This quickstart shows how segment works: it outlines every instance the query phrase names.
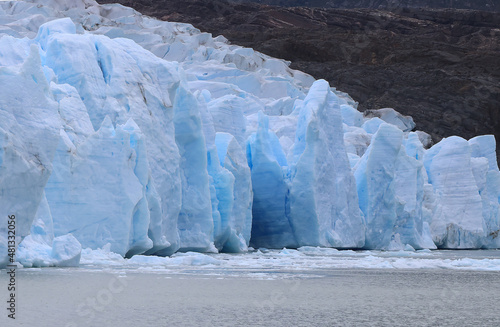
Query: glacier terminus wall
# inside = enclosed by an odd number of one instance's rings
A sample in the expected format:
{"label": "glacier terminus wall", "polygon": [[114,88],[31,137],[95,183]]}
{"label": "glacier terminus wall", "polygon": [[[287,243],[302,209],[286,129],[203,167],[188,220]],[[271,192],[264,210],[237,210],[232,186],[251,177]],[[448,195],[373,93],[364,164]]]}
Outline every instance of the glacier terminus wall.
{"label": "glacier terminus wall", "polygon": [[287,62],[230,43],[223,37],[201,32],[190,25],[156,20],[121,5],[100,5],[91,0],[28,0],[0,2],[0,266],[7,265],[7,216],[16,215],[17,260],[25,266],[77,266],[82,248],[106,248],[126,258],[139,254],[166,256],[181,251],[241,253],[253,248],[273,248],[315,246],[354,249],[400,250],[405,249],[475,249],[500,247],[500,173],[496,160],[494,136],[486,135],[467,140],[451,136],[430,147],[427,133],[416,131],[414,121],[387,107],[368,117],[356,110],[356,102],[324,81],[290,69]]}

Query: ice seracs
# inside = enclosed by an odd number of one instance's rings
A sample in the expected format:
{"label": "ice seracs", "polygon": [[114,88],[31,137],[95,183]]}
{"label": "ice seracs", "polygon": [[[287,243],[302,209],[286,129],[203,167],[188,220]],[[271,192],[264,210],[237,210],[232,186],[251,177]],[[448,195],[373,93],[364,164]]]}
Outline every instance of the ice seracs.
{"label": "ice seracs", "polygon": [[[227,178],[235,183],[231,186],[233,191],[232,198],[226,198],[228,207],[226,212],[230,212],[224,237],[225,242],[222,250],[228,252],[242,252],[248,249],[251,234],[252,222],[252,213],[253,197],[251,179],[251,173],[247,163],[247,159],[244,151],[236,140],[232,135],[224,133],[216,133],[215,142],[217,149],[218,161],[214,160],[233,175]],[[232,202],[232,208],[229,206]]]}
{"label": "ice seracs", "polygon": [[378,248],[387,249],[394,235],[392,231],[397,218],[396,205],[395,182],[394,184],[398,156],[402,143],[402,131],[392,125],[383,123],[377,131],[372,140],[370,145],[363,156],[355,167],[355,175],[359,199],[359,205],[365,217],[366,225],[366,240],[364,246],[366,248]]}
{"label": "ice seracs", "polygon": [[214,222],[211,210],[212,206],[209,184],[209,175],[207,169],[207,154],[200,113],[197,100],[194,95],[187,90],[184,85],[180,85],[175,96],[174,107],[174,119],[175,139],[180,153],[180,170],[182,190],[182,204],[178,219],[178,226],[180,237],[180,248],[184,251],[204,251],[213,246],[214,238],[213,232],[214,228]]}
{"label": "ice seracs", "polygon": [[414,129],[416,125],[413,120],[412,117],[403,115],[391,108],[382,108],[384,109],[371,110],[367,110],[363,112],[363,116],[369,118],[376,117],[388,123],[396,126],[404,132],[408,132]]}
{"label": "ice seracs", "polygon": [[[75,147],[63,130],[53,163],[57,173],[52,174],[45,188],[54,223],[54,232],[56,236],[71,233],[80,240],[84,247],[99,248],[108,243],[112,245],[111,250],[124,256],[131,250],[131,254],[142,253],[152,247],[152,241],[148,238],[149,214],[146,195],[146,185],[148,181],[148,167],[143,164],[145,151],[141,151],[141,136],[132,122],[125,126],[118,125],[115,130],[110,119],[106,117],[100,129],[88,137],[86,141]],[[100,178],[106,176],[105,182]],[[141,169],[146,169],[145,174]]]}
{"label": "ice seracs", "polygon": [[364,117],[356,108],[356,102],[324,81],[290,69],[286,62],[228,43],[226,39],[201,32],[188,24],[164,22],[141,15],[132,9],[118,5],[100,5],[90,0],[27,0],[0,3],[0,253],[0,266],[7,265],[7,216],[15,213],[19,261],[26,266],[78,265],[81,249],[108,249],[125,258],[140,254],[167,256],[179,251],[222,252],[245,252],[249,246],[272,248],[311,246],[396,250],[446,248],[500,248],[500,179],[493,136],[479,136],[468,141],[458,137],[447,138],[430,148],[429,134],[414,130],[413,120],[387,108],[373,111]]}
{"label": "ice seracs", "polygon": [[[8,215],[15,215],[16,239],[17,244],[30,233],[30,228],[44,195],[44,188],[52,172],[52,160],[58,143],[59,131],[64,124],[59,118],[57,102],[50,97],[49,85],[43,73],[38,47],[34,46],[27,46],[24,61],[15,65],[8,64],[0,66],[0,221],[0,265],[5,265],[7,261],[7,227]],[[9,57],[9,48],[0,48],[0,58]],[[12,63],[8,58],[5,62]]]}
{"label": "ice seracs", "polygon": [[358,205],[358,196],[356,192],[356,183],[352,174],[344,144],[340,100],[331,90],[327,82],[322,79],[314,83],[304,101],[303,106],[299,114],[295,143],[289,155],[291,184],[287,203],[290,220],[297,242],[299,246],[314,245],[342,248],[361,248],[365,242],[365,223]]}
{"label": "ice seracs", "polygon": [[289,188],[286,177],[287,162],[276,135],[269,128],[269,118],[261,112],[259,116],[259,126],[257,132],[249,136],[247,147],[247,159],[251,172],[253,196],[251,246],[256,247],[274,248],[289,247],[296,247],[298,243],[295,237],[287,212],[287,199]]}
{"label": "ice seracs", "polygon": [[485,235],[485,222],[483,218],[483,211],[481,198],[474,174],[475,170],[480,169],[481,162],[471,160],[471,149],[469,144],[466,140],[455,136],[444,139],[426,152],[424,158],[424,162],[430,183],[434,188],[438,203],[433,216],[431,226],[434,241],[438,247],[449,248],[480,248]]}
{"label": "ice seracs", "polygon": [[483,214],[486,230],[486,239],[482,247],[489,248],[500,248],[500,209],[499,205],[500,193],[500,174],[496,160],[495,146],[496,147],[495,139],[493,135],[477,136],[469,140],[471,148],[471,159],[476,161],[475,167],[480,168],[475,170],[475,177],[479,192],[482,198]]}

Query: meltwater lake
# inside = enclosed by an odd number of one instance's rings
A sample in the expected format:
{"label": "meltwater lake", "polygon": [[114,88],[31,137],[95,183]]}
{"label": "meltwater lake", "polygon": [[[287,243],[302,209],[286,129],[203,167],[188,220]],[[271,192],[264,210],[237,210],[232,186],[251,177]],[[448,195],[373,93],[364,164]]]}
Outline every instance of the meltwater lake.
{"label": "meltwater lake", "polygon": [[[1,315],[0,326],[284,326],[500,326],[500,250],[391,252],[369,251],[342,251],[305,247],[298,250],[257,251],[244,254],[205,254],[193,253],[177,254],[169,258],[137,256],[127,260],[106,251],[84,251],[80,268],[25,268],[17,270],[17,308],[15,321],[8,319],[5,312]],[[2,300],[7,298],[7,276],[2,269],[0,283]]]}

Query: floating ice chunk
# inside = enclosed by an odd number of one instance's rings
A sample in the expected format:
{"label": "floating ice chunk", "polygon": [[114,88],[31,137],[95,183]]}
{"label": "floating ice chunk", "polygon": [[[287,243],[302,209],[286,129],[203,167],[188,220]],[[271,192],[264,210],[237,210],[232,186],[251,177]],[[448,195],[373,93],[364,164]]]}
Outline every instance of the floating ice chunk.
{"label": "floating ice chunk", "polygon": [[52,249],[51,256],[54,258],[56,266],[66,266],[64,267],[78,266],[80,260],[82,248],[81,245],[75,237],[71,234],[66,234],[66,235],[55,237],[52,244]]}
{"label": "floating ice chunk", "polygon": [[333,248],[315,247],[308,246],[304,246],[297,249],[297,250],[305,254],[310,255],[336,255],[342,252],[338,250]]}
{"label": "floating ice chunk", "polygon": [[167,265],[170,259],[169,258],[153,256],[136,255],[131,258],[127,260],[127,264],[135,264],[152,266],[155,265]]}
{"label": "floating ice chunk", "polygon": [[280,255],[291,256],[302,256],[303,254],[302,252],[294,249],[290,249],[284,248],[279,252]]}
{"label": "floating ice chunk", "polygon": [[220,260],[208,255],[199,253],[191,252],[185,253],[177,253],[173,255],[170,261],[173,265],[201,266],[206,265],[219,265],[221,264]]}
{"label": "floating ice chunk", "polygon": [[100,248],[93,250],[89,248],[83,249],[81,255],[80,264],[85,265],[94,265],[113,266],[117,266],[122,265],[127,261],[122,256],[116,253],[110,251],[111,245],[109,243]]}
{"label": "floating ice chunk", "polygon": [[415,252],[415,250],[411,245],[407,244],[406,244],[404,248],[404,251],[413,252]]}
{"label": "floating ice chunk", "polygon": [[69,266],[79,266],[81,251],[81,246],[74,236],[70,234],[62,235],[64,236],[54,237],[52,219],[49,207],[44,194],[43,199],[37,213],[31,229],[31,234],[24,238],[19,247],[17,252],[16,259],[25,267]]}
{"label": "floating ice chunk", "polygon": [[44,194],[37,211],[36,215],[30,230],[30,235],[26,236],[20,244],[15,258],[25,267],[46,267],[54,264],[54,259],[52,256],[52,247],[51,247],[54,237],[52,217],[48,203]]}
{"label": "floating ice chunk", "polygon": [[27,235],[20,244],[17,250],[16,257],[17,261],[25,267],[29,268],[34,267],[46,267],[53,266],[55,262],[52,256],[52,247],[48,244],[34,240],[33,235]]}

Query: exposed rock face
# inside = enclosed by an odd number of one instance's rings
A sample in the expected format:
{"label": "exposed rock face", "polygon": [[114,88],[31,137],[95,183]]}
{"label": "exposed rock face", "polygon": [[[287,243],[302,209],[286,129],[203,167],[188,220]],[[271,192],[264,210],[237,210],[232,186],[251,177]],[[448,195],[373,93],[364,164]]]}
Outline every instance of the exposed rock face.
{"label": "exposed rock face", "polygon": [[384,9],[394,9],[399,7],[416,8],[441,8],[468,9],[490,11],[500,11],[500,1],[496,0],[483,0],[479,1],[475,0],[232,0],[235,2],[245,3],[252,2],[261,4],[274,5],[293,7],[299,6],[327,8],[342,8],[346,9],[359,8]]}
{"label": "exposed rock face", "polygon": [[[251,3],[234,3],[216,0],[157,1],[147,0],[117,0],[122,4],[133,7],[143,13],[166,20],[191,23],[198,28],[216,35],[221,34],[234,43],[252,48],[272,56],[292,61],[291,67],[328,80],[340,90],[347,92],[358,102],[361,110],[391,107],[405,115],[411,115],[418,128],[431,134],[435,142],[448,135],[457,135],[468,138],[481,134],[494,134],[500,141],[500,13],[481,11],[446,9],[416,9],[400,7],[387,11],[360,9],[319,9],[299,7],[293,8],[276,7]],[[458,8],[467,8],[477,2],[471,0],[451,1],[444,0],[424,3],[452,3]],[[343,0],[329,3],[387,3],[395,1],[351,1]],[[491,10],[499,10],[499,1],[481,1],[485,5],[490,5]],[[409,5],[424,2],[406,0]]]}

